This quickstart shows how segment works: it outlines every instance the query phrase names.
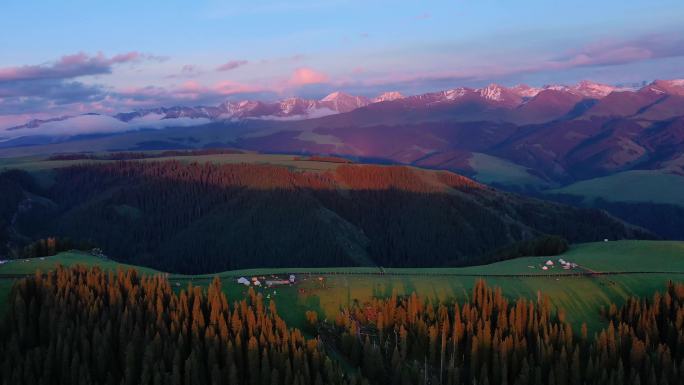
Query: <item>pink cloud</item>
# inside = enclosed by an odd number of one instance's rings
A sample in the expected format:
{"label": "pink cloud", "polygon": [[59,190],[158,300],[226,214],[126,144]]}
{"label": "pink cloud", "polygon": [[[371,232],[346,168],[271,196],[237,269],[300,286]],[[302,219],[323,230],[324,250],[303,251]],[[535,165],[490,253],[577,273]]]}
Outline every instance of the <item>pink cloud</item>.
{"label": "pink cloud", "polygon": [[567,55],[535,65],[529,67],[526,72],[545,70],[560,70],[578,67],[618,65],[642,61],[651,59],[684,56],[684,39],[668,35],[647,35],[636,39],[624,41],[614,40],[607,40],[599,41],[569,52]]}
{"label": "pink cloud", "polygon": [[420,87],[425,85],[436,84],[438,88],[445,84],[455,84],[466,81],[490,81],[497,78],[546,72],[560,72],[577,68],[587,67],[616,66],[662,58],[679,57],[684,57],[684,39],[679,35],[645,35],[634,39],[624,40],[619,39],[596,41],[566,52],[562,55],[549,55],[545,57],[541,54],[534,58],[529,58],[524,62],[515,64],[495,61],[485,64],[465,66],[456,70],[446,70],[417,73],[387,73],[355,83],[361,86],[394,86],[398,84],[408,87]]}
{"label": "pink cloud", "polygon": [[222,81],[217,83],[212,86],[213,91],[221,95],[229,95],[247,93],[259,92],[266,91],[261,87],[250,85],[229,81]]}
{"label": "pink cloud", "polygon": [[179,87],[170,91],[170,92],[180,95],[184,95],[188,97],[195,98],[204,97],[208,95],[220,95],[225,96],[237,94],[263,91],[260,87],[253,86],[231,81],[220,81],[208,86],[202,85],[194,81],[189,81],[184,83]]}
{"label": "pink cloud", "polygon": [[330,78],[325,74],[307,67],[300,67],[294,71],[289,80],[290,85],[296,86],[300,86],[312,84],[317,84],[327,82]]}
{"label": "pink cloud", "polygon": [[70,79],[78,77],[90,75],[107,74],[112,72],[112,67],[119,64],[137,62],[144,60],[164,60],[164,58],[140,53],[135,51],[121,54],[108,58],[102,53],[92,56],[82,52],[76,54],[63,56],[55,62],[37,65],[28,65],[17,67],[12,67],[0,68],[0,83],[8,82],[55,79]]}
{"label": "pink cloud", "polygon": [[225,63],[219,66],[216,70],[219,71],[228,71],[236,69],[249,63],[248,62],[247,60],[233,60]]}

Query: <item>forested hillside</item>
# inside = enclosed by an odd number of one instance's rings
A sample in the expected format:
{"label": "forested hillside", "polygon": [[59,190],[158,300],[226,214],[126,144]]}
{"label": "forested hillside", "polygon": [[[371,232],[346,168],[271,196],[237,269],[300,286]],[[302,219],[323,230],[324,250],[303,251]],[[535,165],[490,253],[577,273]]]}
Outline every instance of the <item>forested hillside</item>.
{"label": "forested hillside", "polygon": [[222,293],[220,282],[215,280],[206,291],[192,286],[176,295],[166,279],[161,277],[140,277],[133,270],[108,274],[98,269],[89,270],[78,267],[70,269],[60,268],[45,275],[23,280],[15,286],[10,296],[11,310],[0,326],[0,378],[3,384],[61,384],[65,385],[114,384],[137,385],[161,384],[180,385],[204,384],[296,385],[355,384],[357,379],[344,376],[339,366],[328,358],[317,340],[306,338],[298,329],[290,329],[278,315],[275,301],[266,302],[251,290],[246,298],[232,302]]}
{"label": "forested hillside", "polygon": [[[573,242],[650,236],[595,210],[579,209],[500,192],[450,172],[430,171],[398,166],[340,165],[328,171],[308,171],[264,164],[202,164],[173,161],[122,161],[99,164],[84,164],[54,170],[53,182],[48,189],[12,182],[9,189],[18,195],[3,210],[6,229],[31,239],[49,238],[71,239],[74,244],[96,245],[114,259],[174,272],[198,273],[250,267],[379,265],[384,266],[439,266],[479,264],[503,257],[496,252],[517,243],[553,234]],[[30,203],[18,209],[22,200]]]}
{"label": "forested hillside", "polygon": [[375,384],[513,384],[517,385],[536,384],[575,385],[586,384],[620,385],[625,384],[684,384],[684,327],[684,285],[669,284],[664,294],[656,293],[651,300],[632,298],[622,308],[612,305],[606,312],[608,327],[594,336],[587,335],[586,325],[569,325],[563,311],[556,312],[541,292],[536,302],[522,299],[512,302],[500,290],[487,287],[483,280],[475,286],[469,302],[452,304],[423,302],[416,294],[403,298],[393,297],[355,306],[341,313],[331,330],[324,329],[350,361],[361,368],[363,375]]}

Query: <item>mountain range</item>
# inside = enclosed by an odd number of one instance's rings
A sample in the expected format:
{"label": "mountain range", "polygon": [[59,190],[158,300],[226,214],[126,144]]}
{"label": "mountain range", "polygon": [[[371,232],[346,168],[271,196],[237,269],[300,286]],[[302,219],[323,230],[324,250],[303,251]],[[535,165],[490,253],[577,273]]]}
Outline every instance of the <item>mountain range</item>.
{"label": "mountain range", "polygon": [[235,148],[243,152],[333,155],[365,163],[386,163],[452,171],[502,189],[583,206],[599,208],[661,236],[684,239],[684,132],[684,80],[660,80],[635,88],[622,88],[585,81],[571,86],[554,85],[542,87],[490,85],[482,88],[461,88],[410,96],[387,92],[372,99],[337,92],[318,100],[292,98],[277,102],[243,101],[204,107],[177,107],[142,110],[110,116],[90,114],[33,122],[2,132],[12,136],[0,143],[0,158],[93,152]]}
{"label": "mountain range", "polygon": [[[281,120],[303,120],[344,113],[372,105],[371,109],[419,109],[423,108],[438,109],[443,108],[452,109],[459,106],[471,108],[471,111],[458,111],[461,119],[472,119],[479,117],[485,120],[498,120],[522,123],[545,122],[586,108],[589,115],[634,114],[638,110],[669,96],[684,97],[684,80],[658,80],[640,89],[624,88],[586,81],[571,86],[561,85],[549,85],[542,87],[519,85],[509,88],[494,84],[481,88],[462,87],[407,97],[398,92],[386,92],[374,98],[350,95],[343,92],[334,92],[319,100],[294,97],[272,102],[254,100],[228,101],[215,106],[181,106],[152,108],[114,114],[110,118],[144,128],[146,124],[155,129],[154,121],[167,120],[169,125],[176,124],[169,120],[184,119],[204,119],[214,121],[232,121],[244,119]],[[47,124],[75,119],[85,116],[103,116],[94,112],[80,115],[67,115],[46,119],[34,119],[24,124],[5,129],[15,136],[21,136],[23,130],[37,128]],[[650,112],[659,116],[667,113],[661,110],[671,106],[673,101],[669,101]],[[594,102],[609,96],[609,100],[593,109]],[[486,111],[488,116],[477,116]],[[682,101],[674,100],[675,105]],[[588,102],[578,106],[581,101]]]}
{"label": "mountain range", "polygon": [[561,85],[549,85],[542,87],[519,85],[509,88],[494,84],[481,88],[460,87],[442,91],[410,96],[405,96],[398,92],[386,92],[374,98],[350,95],[342,92],[334,92],[319,100],[293,97],[273,102],[254,100],[228,101],[215,106],[180,106],[151,108],[119,113],[109,116],[93,113],[78,115],[67,115],[46,119],[35,119],[23,124],[5,129],[5,139],[37,134],[33,129],[43,126],[88,117],[98,116],[102,122],[88,122],[95,125],[110,124],[112,132],[120,132],[123,126],[106,121],[112,119],[129,125],[129,129],[165,127],[175,125],[189,125],[187,120],[197,120],[193,125],[213,121],[232,121],[248,119],[275,120],[305,120],[350,112],[368,106],[373,112],[391,109],[404,110],[428,109],[427,113],[449,113],[458,120],[494,120],[525,124],[530,123],[539,123],[564,117],[570,114],[592,116],[631,115],[643,113],[645,117],[660,118],[681,106],[680,98],[684,96],[684,80],[659,80],[639,89],[625,88],[586,81],[571,86]]}
{"label": "mountain range", "polygon": [[67,121],[85,116],[100,116],[131,124],[131,128],[139,127],[144,129],[146,124],[155,127],[153,122],[162,120],[172,124],[178,119],[197,119],[201,122],[208,120],[215,121],[249,119],[282,120],[297,120],[308,119],[346,112],[374,103],[395,100],[403,97],[399,92],[386,92],[372,99],[361,96],[354,96],[341,92],[334,92],[319,100],[307,99],[294,97],[272,102],[266,102],[257,100],[227,101],[216,106],[197,106],[193,107],[181,106],[141,109],[129,112],[118,113],[110,116],[93,113],[78,115],[67,115],[46,119],[34,119],[22,125],[11,127],[6,130],[20,134],[22,130],[37,128],[50,123]]}
{"label": "mountain range", "polygon": [[176,107],[141,110],[109,116],[90,114],[30,122],[4,131],[7,140],[0,142],[0,157],[61,152],[228,147],[272,153],[334,154],[355,158],[451,170],[482,178],[481,164],[503,168],[506,175],[519,175],[523,180],[514,183],[550,187],[635,169],[660,170],[684,174],[684,80],[658,80],[639,88],[623,88],[585,81],[572,86],[552,85],[538,88],[527,86],[504,87],[494,84],[481,88],[456,88],[443,91],[409,96],[390,91],[372,99],[335,92],[319,100],[292,98],[274,102],[248,101],[228,102],[208,107]]}

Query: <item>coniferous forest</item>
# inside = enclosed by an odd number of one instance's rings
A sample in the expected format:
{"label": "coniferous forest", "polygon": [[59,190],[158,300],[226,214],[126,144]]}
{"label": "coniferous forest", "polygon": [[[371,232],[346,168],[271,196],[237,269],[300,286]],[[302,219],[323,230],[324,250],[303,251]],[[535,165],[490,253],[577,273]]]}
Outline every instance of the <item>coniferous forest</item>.
{"label": "coniferous forest", "polygon": [[568,385],[591,384],[684,384],[684,285],[670,283],[663,294],[655,293],[652,299],[631,298],[622,308],[612,305],[605,312],[607,328],[592,336],[588,335],[586,325],[572,325],[566,322],[563,311],[555,311],[541,292],[537,301],[522,299],[511,302],[497,289],[488,287],[483,280],[476,284],[469,302],[449,304],[424,302],[415,295],[404,298],[381,299],[345,310],[337,318],[333,328],[340,349],[362,372],[371,382],[380,383],[387,377],[394,384],[541,384]]}
{"label": "coniferous forest", "polygon": [[627,238],[651,238],[652,234],[619,221],[603,212],[541,201],[495,190],[453,173],[411,169],[407,167],[343,164],[330,171],[314,172],[260,164],[203,164],[174,161],[134,161],[72,166],[55,170],[49,187],[39,186],[29,174],[19,171],[0,173],[0,193],[5,194],[0,206],[0,253],[17,257],[34,256],[40,247],[30,247],[31,243],[43,239],[69,239],[74,246],[87,245],[100,248],[111,258],[128,263],[153,267],[163,271],[195,274],[261,266],[307,267],[376,265],[389,267],[458,266],[481,264],[522,255],[558,253],[568,243]]}
{"label": "coniferous forest", "polygon": [[251,290],[246,298],[230,302],[221,291],[221,283],[216,279],[205,291],[197,287],[189,287],[176,295],[164,277],[140,277],[134,271],[111,273],[78,267],[70,269],[60,268],[43,276],[39,274],[16,284],[10,296],[10,310],[2,325],[0,348],[2,384],[127,384],[187,384],[312,385],[357,383],[355,376],[345,376],[337,365],[322,351],[320,340],[305,337],[299,330],[289,328],[278,315],[275,301],[266,302]]}
{"label": "coniferous forest", "polygon": [[415,295],[377,299],[341,310],[335,321],[321,322],[313,311],[306,315],[312,326],[309,338],[297,329],[290,329],[278,315],[276,303],[250,290],[245,298],[229,299],[221,292],[221,282],[216,278],[206,290],[190,286],[176,294],[163,276],[143,277],[132,271],[114,273],[80,267],[60,269],[20,280],[10,294],[10,309],[0,328],[1,384],[249,384],[253,385],[388,384],[509,384],[513,385],[646,384],[684,384],[684,285],[671,283],[650,298],[631,298],[622,306],[611,305],[603,311],[607,327],[590,336],[585,325],[568,324],[562,310],[553,309],[542,292],[535,300],[523,299],[509,300],[504,293],[479,280],[466,302],[430,303]]}

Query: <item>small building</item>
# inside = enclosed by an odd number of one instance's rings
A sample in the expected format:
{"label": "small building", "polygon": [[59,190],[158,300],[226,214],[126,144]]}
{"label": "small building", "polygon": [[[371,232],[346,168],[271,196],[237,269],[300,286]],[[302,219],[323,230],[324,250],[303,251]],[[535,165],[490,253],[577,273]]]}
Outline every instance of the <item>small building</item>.
{"label": "small building", "polygon": [[7,263],[7,261],[5,260],[0,260],[0,265]]}
{"label": "small building", "polygon": [[291,283],[295,283],[296,278],[294,274],[290,274],[289,277],[289,282]]}
{"label": "small building", "polygon": [[548,270],[548,267],[546,266],[542,266],[543,271],[544,270]]}
{"label": "small building", "polygon": [[256,280],[252,283],[256,286],[259,287],[261,286],[261,282],[258,280]]}
{"label": "small building", "polygon": [[288,285],[292,282],[288,280],[282,280],[276,279],[274,280],[266,280],[266,286],[270,287],[273,286],[284,285]]}
{"label": "small building", "polygon": [[237,279],[237,283],[240,284],[247,286],[250,286],[250,282],[247,278],[243,277],[239,277],[241,278]]}
{"label": "small building", "polygon": [[550,260],[546,260],[548,261],[544,264],[547,266],[553,266],[554,264],[554,262]]}

